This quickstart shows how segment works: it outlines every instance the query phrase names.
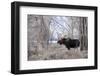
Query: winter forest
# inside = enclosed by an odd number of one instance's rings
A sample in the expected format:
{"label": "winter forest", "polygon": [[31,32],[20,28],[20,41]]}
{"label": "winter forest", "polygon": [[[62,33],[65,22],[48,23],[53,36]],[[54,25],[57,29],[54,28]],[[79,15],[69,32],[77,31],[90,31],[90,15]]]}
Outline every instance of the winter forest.
{"label": "winter forest", "polygon": [[[28,59],[29,61],[36,60],[47,60],[64,59],[73,59],[88,58],[88,18],[86,17],[69,16],[62,16],[58,15],[60,16],[52,15],[40,15],[28,14],[27,17],[27,31],[28,49],[27,47],[28,51]],[[68,42],[67,41],[68,38],[72,40],[75,39],[80,42],[79,46],[73,48],[70,48],[72,47],[68,44],[75,44],[75,47],[76,45],[76,43],[70,42],[72,43]],[[66,39],[65,42],[62,42],[62,38],[64,38]],[[58,43],[58,41],[62,43],[62,45]],[[69,45],[70,49],[66,48],[67,45],[67,48]]]}

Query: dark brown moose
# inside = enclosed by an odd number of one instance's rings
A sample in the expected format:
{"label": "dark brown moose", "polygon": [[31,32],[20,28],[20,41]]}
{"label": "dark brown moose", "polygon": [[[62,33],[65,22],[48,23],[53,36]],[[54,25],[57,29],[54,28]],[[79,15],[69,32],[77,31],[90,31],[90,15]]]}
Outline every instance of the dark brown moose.
{"label": "dark brown moose", "polygon": [[62,45],[62,44],[66,46],[66,49],[67,47],[69,51],[71,47],[72,48],[78,48],[80,45],[80,41],[77,39],[66,38],[62,38],[60,41],[59,39],[57,43],[61,45]]}

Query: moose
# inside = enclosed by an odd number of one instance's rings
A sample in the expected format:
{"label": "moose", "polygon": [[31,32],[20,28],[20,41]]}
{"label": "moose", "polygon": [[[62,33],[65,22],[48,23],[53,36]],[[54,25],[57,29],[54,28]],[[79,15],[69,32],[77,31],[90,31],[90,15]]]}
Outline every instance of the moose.
{"label": "moose", "polygon": [[80,45],[80,41],[77,39],[66,38],[62,38],[56,42],[61,45],[62,45],[62,44],[66,46],[66,49],[67,47],[69,51],[71,47],[72,48],[78,48]]}

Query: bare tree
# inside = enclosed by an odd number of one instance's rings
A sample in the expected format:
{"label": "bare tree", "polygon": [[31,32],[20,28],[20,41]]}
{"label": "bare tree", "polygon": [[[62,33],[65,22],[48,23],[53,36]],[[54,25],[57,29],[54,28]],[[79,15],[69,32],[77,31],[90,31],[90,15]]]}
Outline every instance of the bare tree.
{"label": "bare tree", "polygon": [[87,22],[87,18],[85,17],[81,17],[80,20],[80,36],[81,46],[81,50],[87,50],[88,48],[88,38],[87,25],[88,27]]}

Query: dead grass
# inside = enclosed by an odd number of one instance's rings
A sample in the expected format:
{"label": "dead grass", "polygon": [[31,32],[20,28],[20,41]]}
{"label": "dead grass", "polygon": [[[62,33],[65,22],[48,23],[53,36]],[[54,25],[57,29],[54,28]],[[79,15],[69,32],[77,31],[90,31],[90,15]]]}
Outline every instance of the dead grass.
{"label": "dead grass", "polygon": [[37,50],[34,50],[30,51],[31,55],[29,57],[28,55],[28,60],[47,60],[60,59],[74,59],[87,58],[88,56],[87,57],[88,53],[87,55],[87,50],[80,51],[79,47],[78,49],[73,49],[72,47],[69,51],[64,45],[55,44],[51,44],[47,47],[49,48],[43,48],[36,51]]}

